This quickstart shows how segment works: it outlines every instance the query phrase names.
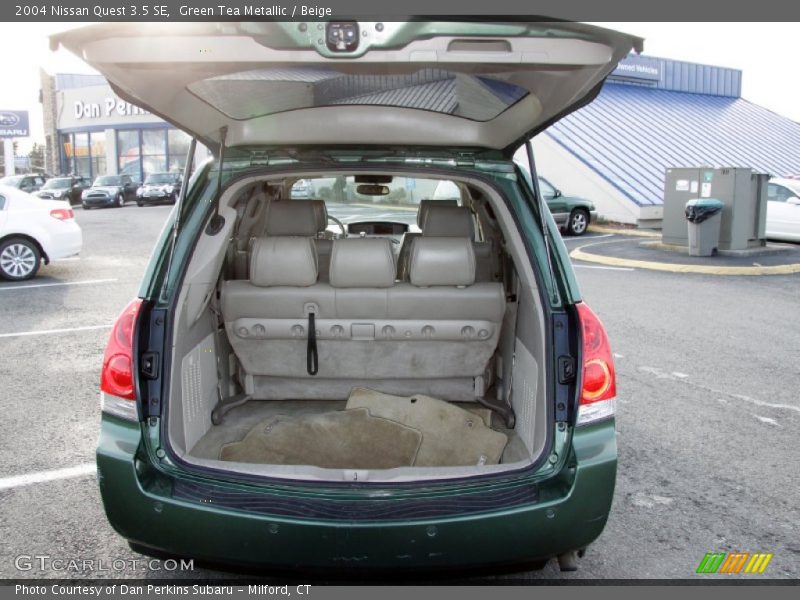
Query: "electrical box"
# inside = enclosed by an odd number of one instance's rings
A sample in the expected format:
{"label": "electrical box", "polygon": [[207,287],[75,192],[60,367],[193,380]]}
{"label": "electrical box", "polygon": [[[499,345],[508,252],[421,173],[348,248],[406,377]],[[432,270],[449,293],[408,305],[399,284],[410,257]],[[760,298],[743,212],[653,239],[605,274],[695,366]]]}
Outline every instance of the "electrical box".
{"label": "electrical box", "polygon": [[719,250],[742,250],[766,245],[765,227],[767,200],[767,183],[770,175],[755,172],[748,168],[674,168],[666,170],[662,231],[662,241],[666,244],[688,246],[688,226],[684,211],[687,201],[700,198],[714,198],[723,202],[719,243]]}

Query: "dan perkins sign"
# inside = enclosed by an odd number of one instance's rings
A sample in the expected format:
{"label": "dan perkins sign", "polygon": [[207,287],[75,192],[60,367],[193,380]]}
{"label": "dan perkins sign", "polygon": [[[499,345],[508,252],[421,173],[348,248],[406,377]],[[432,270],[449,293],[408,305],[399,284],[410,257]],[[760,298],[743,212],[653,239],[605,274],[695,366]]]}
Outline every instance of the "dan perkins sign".
{"label": "dan perkins sign", "polygon": [[147,111],[121,99],[115,94],[108,85],[98,85],[85,87],[69,88],[57,92],[56,98],[57,110],[57,129],[64,130],[81,130],[87,128],[130,126],[134,127],[140,124],[161,123],[161,119]]}
{"label": "dan perkins sign", "polygon": [[28,111],[4,110],[0,110],[0,138],[16,138],[29,136],[29,118]]}
{"label": "dan perkins sign", "polygon": [[114,115],[122,117],[126,116],[147,115],[151,113],[136,106],[115,97],[105,97],[102,102],[86,102],[79,100],[74,101],[74,117],[76,120],[106,118],[113,117]]}

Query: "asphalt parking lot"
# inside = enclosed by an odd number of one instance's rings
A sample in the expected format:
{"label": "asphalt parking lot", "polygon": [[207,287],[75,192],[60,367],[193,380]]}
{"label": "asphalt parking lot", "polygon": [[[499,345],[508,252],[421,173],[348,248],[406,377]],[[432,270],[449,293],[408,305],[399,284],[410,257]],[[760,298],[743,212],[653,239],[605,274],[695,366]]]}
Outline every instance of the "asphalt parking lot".
{"label": "asphalt parking lot", "polygon": [[[749,277],[668,273],[577,263],[576,268],[585,298],[606,324],[616,357],[618,388],[619,471],[613,512],[604,534],[588,551],[576,573],[560,573],[554,564],[522,576],[533,578],[690,578],[706,552],[774,552],[766,577],[798,578],[800,503],[797,432],[800,421],[800,321],[798,314],[800,275]],[[17,557],[92,558],[106,561],[139,558],[106,523],[91,465],[99,422],[98,382],[104,347],[111,323],[137,289],[147,258],[171,207],[126,208],[75,213],[85,235],[82,257],[45,266],[34,281],[0,284],[0,385],[6,429],[0,440],[0,577],[226,577],[224,573],[200,569],[186,573],[150,570],[145,563],[137,570],[52,570]],[[569,248],[584,243],[585,239],[567,239]]]}

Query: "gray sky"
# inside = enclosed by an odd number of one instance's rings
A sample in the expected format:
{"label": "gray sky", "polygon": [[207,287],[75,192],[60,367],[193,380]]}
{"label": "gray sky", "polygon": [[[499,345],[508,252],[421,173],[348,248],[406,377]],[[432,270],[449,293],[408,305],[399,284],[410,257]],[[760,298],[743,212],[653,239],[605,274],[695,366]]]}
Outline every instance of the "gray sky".
{"label": "gray sky", "polygon": [[[796,72],[796,60],[799,55],[800,23],[627,23],[598,23],[596,24],[645,37],[645,54],[740,69],[743,73],[743,97],[800,123],[800,79]],[[80,26],[75,23],[0,23],[0,56],[4,57],[4,84],[0,93],[0,110],[29,110],[32,136],[27,140],[20,140],[21,152],[25,153],[33,141],[43,142],[41,106],[38,101],[40,66],[49,72],[92,72],[84,63],[64,50],[54,54],[49,50],[47,36],[55,32]]]}

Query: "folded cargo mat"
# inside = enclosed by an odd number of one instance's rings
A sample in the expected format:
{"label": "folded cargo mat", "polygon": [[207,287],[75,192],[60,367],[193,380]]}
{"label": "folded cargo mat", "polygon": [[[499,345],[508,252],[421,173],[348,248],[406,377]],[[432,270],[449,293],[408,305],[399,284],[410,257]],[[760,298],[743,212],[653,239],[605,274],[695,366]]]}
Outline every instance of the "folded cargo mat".
{"label": "folded cargo mat", "polygon": [[351,469],[386,469],[413,465],[422,441],[422,433],[403,424],[374,415],[365,409],[337,411],[299,417],[275,416],[261,422],[248,432],[242,441],[226,444],[220,449],[220,460],[265,464],[296,465],[308,465],[326,468]]}
{"label": "folded cargo mat", "polygon": [[406,397],[391,395],[363,388],[353,388],[346,406],[347,410],[366,408],[373,417],[379,417],[403,424],[422,433],[422,442],[413,466],[466,466],[498,463],[508,440],[507,436],[488,427],[481,416],[444,401],[422,395]]}

